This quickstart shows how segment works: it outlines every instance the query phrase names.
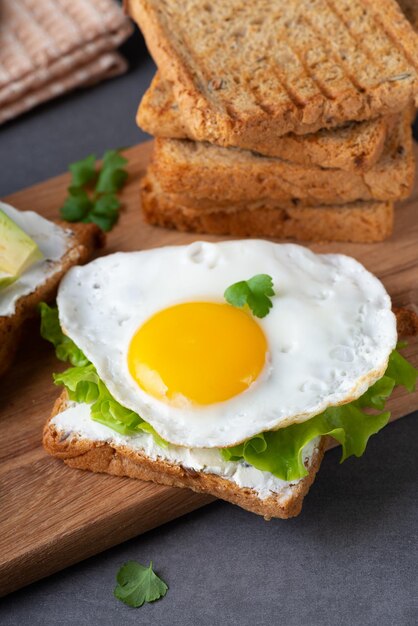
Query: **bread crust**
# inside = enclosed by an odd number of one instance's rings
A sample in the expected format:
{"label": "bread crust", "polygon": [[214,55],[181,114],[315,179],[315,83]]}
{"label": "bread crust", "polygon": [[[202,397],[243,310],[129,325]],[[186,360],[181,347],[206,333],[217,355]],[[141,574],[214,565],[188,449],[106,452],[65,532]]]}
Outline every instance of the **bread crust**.
{"label": "bread crust", "polygon": [[68,398],[65,390],[55,403],[51,416],[45,424],[43,435],[43,444],[47,453],[62,460],[69,466],[74,468],[150,481],[170,486],[188,488],[200,493],[206,493],[230,502],[267,519],[275,517],[285,519],[299,515],[303,500],[315,478],[324,454],[325,438],[323,438],[314,453],[308,475],[290,488],[292,493],[287,496],[277,494],[261,500],[253,489],[241,487],[217,475],[193,470],[162,460],[153,460],[140,453],[123,446],[116,446],[103,442],[81,439],[58,431],[51,422],[52,418],[67,407]]}
{"label": "bread crust", "polygon": [[401,307],[393,306],[393,311],[396,317],[397,323],[397,331],[399,337],[409,337],[418,335],[418,314],[413,310],[409,308],[405,307]]}
{"label": "bread crust", "polygon": [[17,300],[14,313],[9,316],[0,316],[0,376],[4,374],[11,365],[14,358],[25,322],[37,315],[38,304],[43,301],[48,302],[54,299],[60,281],[67,271],[74,265],[84,263],[89,260],[95,250],[103,246],[105,239],[104,235],[96,224],[70,224],[62,222],[57,223],[71,233],[72,241],[66,252],[57,264],[57,271],[31,293],[23,296]]}
{"label": "bread crust", "polygon": [[[202,21],[202,7],[195,5],[186,8],[173,0],[162,4],[160,0],[126,0],[125,4],[130,14],[141,28],[152,56],[165,78],[173,82],[175,97],[190,121],[194,132],[207,137],[215,143],[221,136],[231,145],[239,145],[240,138],[253,142],[272,133],[278,136],[291,132],[306,134],[325,128],[332,128],[352,120],[360,121],[401,111],[418,98],[418,38],[394,0],[342,0],[323,3],[319,0],[310,1],[309,8],[303,3],[278,1],[251,3],[252,27],[249,31],[248,41],[253,47],[243,48],[243,57],[239,65],[233,63],[233,55],[224,54],[231,49],[240,52],[245,40],[239,31],[247,28],[247,18],[235,18],[235,14],[249,6],[241,0],[225,3],[215,2]],[[389,67],[403,70],[399,73],[386,75],[379,59],[385,52],[388,56]],[[256,49],[257,55],[247,61],[247,54]],[[336,31],[334,37],[329,37],[329,30]],[[366,56],[364,48],[372,53]]]}
{"label": "bread crust", "polygon": [[365,243],[382,241],[391,235],[393,229],[394,211],[392,203],[364,202],[343,205],[312,207],[289,206],[285,208],[269,203],[258,202],[244,204],[238,207],[233,205],[226,208],[209,202],[203,210],[201,200],[190,199],[190,205],[184,206],[178,196],[163,193],[154,177],[149,173],[141,182],[141,203],[144,219],[151,224],[183,231],[220,235],[230,235],[247,237],[263,237],[285,239],[294,239],[300,241],[344,241]]}
{"label": "bread crust", "polygon": [[280,202],[291,202],[296,200],[306,206],[349,203],[361,200],[395,201],[409,197],[413,187],[415,168],[409,110],[399,120],[387,139],[384,151],[379,161],[368,172],[351,172],[335,169],[331,170],[313,166],[304,166],[280,159],[263,156],[236,148],[225,148],[206,143],[201,143],[185,140],[156,138],[154,150],[152,168],[164,192],[209,199],[224,204],[255,201],[266,198]]}
{"label": "bread crust", "polygon": [[[234,146],[257,152],[265,156],[276,157],[303,165],[360,172],[369,170],[379,159],[382,154],[387,136],[399,118],[395,116],[385,116],[363,122],[349,124],[343,127],[330,130],[321,130],[316,133],[305,135],[298,135],[291,133],[281,136],[276,136],[272,133],[265,137],[256,138],[255,143],[245,141],[245,137],[237,144],[230,144],[222,137],[217,137],[217,144],[224,147]],[[177,139],[188,139],[196,141],[210,141],[209,136],[198,136],[189,124],[188,119],[174,99],[172,84],[162,78],[158,71],[142,99],[137,114],[137,124],[146,132],[157,137]]]}
{"label": "bread crust", "polygon": [[405,14],[407,18],[411,23],[415,30],[418,31],[418,4],[416,0],[397,0],[402,10]]}

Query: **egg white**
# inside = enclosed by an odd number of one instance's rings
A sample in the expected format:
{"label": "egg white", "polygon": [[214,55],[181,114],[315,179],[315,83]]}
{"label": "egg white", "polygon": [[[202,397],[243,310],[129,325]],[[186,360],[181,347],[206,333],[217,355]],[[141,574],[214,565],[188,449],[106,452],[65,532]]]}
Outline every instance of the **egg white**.
{"label": "egg white", "polygon": [[[59,317],[63,329],[92,362],[111,393],[122,405],[138,413],[171,443],[190,447],[223,447],[233,445],[261,432],[304,421],[332,406],[351,401],[359,396],[384,373],[389,356],[397,341],[396,324],[389,297],[380,281],[354,259],[343,255],[316,255],[306,248],[292,244],[279,244],[258,240],[244,240],[217,243],[197,242],[187,246],[170,247],[131,253],[118,253],[97,259],[85,266],[72,268],[61,283],[58,296]],[[276,294],[269,315],[258,321],[266,336],[269,348],[268,360],[260,377],[247,391],[227,401],[211,405],[176,408],[150,396],[137,385],[128,371],[127,355],[131,339],[138,327],[155,313],[174,304],[189,301],[223,301],[223,292],[229,285],[261,273],[269,274],[273,279]]]}

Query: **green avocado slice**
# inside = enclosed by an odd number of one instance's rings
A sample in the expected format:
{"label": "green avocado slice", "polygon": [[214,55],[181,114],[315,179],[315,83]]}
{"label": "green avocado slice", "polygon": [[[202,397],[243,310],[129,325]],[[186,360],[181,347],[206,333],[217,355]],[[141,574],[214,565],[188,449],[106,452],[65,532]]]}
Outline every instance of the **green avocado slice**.
{"label": "green avocado slice", "polygon": [[6,287],[14,281],[27,269],[44,257],[36,242],[19,227],[5,212],[0,209],[0,289]]}

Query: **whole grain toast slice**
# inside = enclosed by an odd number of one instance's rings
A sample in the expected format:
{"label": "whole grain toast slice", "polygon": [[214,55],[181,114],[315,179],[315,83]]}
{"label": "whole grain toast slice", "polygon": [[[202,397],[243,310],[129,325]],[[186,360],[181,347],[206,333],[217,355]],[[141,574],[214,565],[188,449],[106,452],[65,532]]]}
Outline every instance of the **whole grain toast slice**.
{"label": "whole grain toast slice", "polygon": [[[238,146],[267,156],[276,157],[296,163],[310,166],[315,165],[327,168],[334,168],[351,171],[367,171],[378,161],[382,153],[388,132],[392,129],[398,115],[380,117],[362,122],[352,122],[335,129],[323,129],[309,135],[297,135],[293,133],[277,136],[272,133],[253,142],[241,138]],[[209,141],[209,136],[199,136],[190,125],[188,118],[174,99],[172,83],[162,78],[158,71],[142,99],[137,114],[137,124],[146,132],[157,137],[180,139],[189,139],[197,141]],[[225,148],[230,146],[223,137],[219,137],[217,143]]]}
{"label": "whole grain toast slice", "polygon": [[271,201],[259,201],[244,203],[239,206],[231,205],[227,207],[212,203],[202,209],[200,200],[190,199],[189,205],[182,204],[178,196],[164,193],[151,171],[141,180],[141,202],[144,219],[150,224],[184,231],[209,234],[290,239],[301,241],[343,241],[364,243],[382,241],[391,235],[393,228],[394,211],[392,202],[359,202],[350,204],[310,207],[292,206],[285,208]]}
{"label": "whole grain toast slice", "polygon": [[173,83],[174,95],[196,136],[205,137],[216,144],[221,139],[230,145],[260,141],[272,133],[277,136],[291,132],[302,134],[315,132],[321,128],[332,128],[350,121],[360,121],[401,111],[418,99],[418,37],[395,0],[312,0],[308,3],[295,0],[259,0],[255,2],[212,0],[204,3],[198,0],[125,0],[125,5],[142,30],[149,49],[164,77]]}
{"label": "whole grain toast slice", "polygon": [[[67,421],[64,428],[53,420],[70,406],[67,393],[65,389],[56,401],[51,415],[44,426],[43,437],[43,446],[48,453],[74,468],[140,479],[178,487],[186,487],[198,492],[207,493],[238,505],[243,508],[263,516],[267,519],[273,517],[286,518],[294,516],[300,512],[303,499],[313,482],[322,460],[324,450],[335,445],[335,441],[328,437],[323,437],[317,446],[307,468],[309,472],[308,476],[294,484],[290,484],[285,493],[276,493],[262,500],[253,489],[240,487],[221,476],[188,468],[160,458],[152,459],[137,449],[133,450],[112,440],[112,434],[106,440],[88,437],[74,426],[70,429]],[[401,307],[393,307],[397,320],[397,330],[400,337],[418,335],[418,315],[412,310]]]}
{"label": "whole grain toast slice", "polygon": [[38,286],[33,292],[23,296],[17,300],[13,315],[0,316],[0,376],[4,374],[11,365],[16,352],[25,321],[37,316],[38,304],[43,301],[49,302],[54,298],[61,279],[72,266],[84,263],[89,260],[95,250],[104,245],[104,236],[101,230],[94,224],[69,224],[60,222],[59,225],[65,227],[70,238],[69,245],[65,253],[59,261],[54,263],[56,270],[47,280]]}
{"label": "whole grain toast slice", "polygon": [[325,204],[341,204],[359,201],[394,201],[408,197],[412,190],[415,169],[410,123],[410,111],[404,113],[387,139],[384,151],[379,161],[367,172],[349,172],[336,169],[330,170],[317,167],[300,165],[276,158],[263,156],[240,148],[224,148],[213,144],[186,140],[158,138],[155,143],[152,169],[164,192],[208,200],[224,204],[256,201],[260,199],[270,199],[281,203],[300,202],[305,206],[313,206]]}
{"label": "whole grain toast slice", "polygon": [[65,390],[55,403],[52,414],[44,427],[43,444],[46,451],[53,456],[63,460],[69,467],[150,481],[174,487],[185,487],[201,493],[207,493],[237,505],[247,510],[263,516],[267,519],[274,517],[285,519],[299,514],[302,506],[303,499],[314,480],[324,453],[325,438],[322,438],[315,450],[310,464],[307,468],[309,473],[306,477],[294,483],[289,483],[285,490],[262,499],[255,490],[239,486],[226,477],[202,471],[197,471],[161,458],[153,460],[140,451],[130,449],[125,445],[119,445],[109,441],[94,440],[83,437],[76,431],[60,430],[54,423],[54,417],[67,408],[68,398]]}

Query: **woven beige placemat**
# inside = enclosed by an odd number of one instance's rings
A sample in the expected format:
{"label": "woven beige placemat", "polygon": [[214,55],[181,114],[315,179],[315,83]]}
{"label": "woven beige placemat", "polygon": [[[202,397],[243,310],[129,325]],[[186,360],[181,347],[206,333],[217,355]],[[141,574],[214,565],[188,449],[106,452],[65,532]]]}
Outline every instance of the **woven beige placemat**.
{"label": "woven beige placemat", "polygon": [[116,49],[132,32],[132,25],[114,0],[0,0],[0,124],[41,103],[76,87],[87,85],[124,72],[127,67],[126,62]]}

